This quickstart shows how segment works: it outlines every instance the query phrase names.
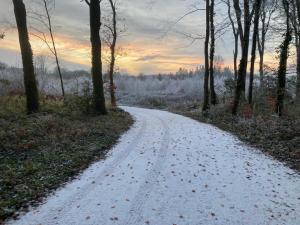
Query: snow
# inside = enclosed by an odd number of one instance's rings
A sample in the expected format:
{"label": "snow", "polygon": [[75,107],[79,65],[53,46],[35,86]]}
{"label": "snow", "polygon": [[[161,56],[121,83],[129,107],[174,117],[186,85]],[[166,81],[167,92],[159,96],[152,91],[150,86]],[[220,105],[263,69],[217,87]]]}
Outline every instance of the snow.
{"label": "snow", "polygon": [[114,147],[105,161],[95,163],[76,180],[68,184],[46,200],[44,204],[24,215],[17,221],[11,221],[7,224],[41,225],[84,225],[141,225],[145,224],[164,225],[212,225],[238,225],[287,224],[291,225],[300,224],[300,176],[289,168],[241,142],[237,138],[210,125],[202,124],[181,116],[162,111],[127,107],[123,108],[133,115],[136,121],[133,127],[121,138],[119,143]]}

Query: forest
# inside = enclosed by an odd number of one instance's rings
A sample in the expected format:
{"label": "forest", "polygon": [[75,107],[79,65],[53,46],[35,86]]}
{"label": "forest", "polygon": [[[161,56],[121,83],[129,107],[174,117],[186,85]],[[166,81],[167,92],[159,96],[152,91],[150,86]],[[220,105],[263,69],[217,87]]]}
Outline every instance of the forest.
{"label": "forest", "polygon": [[[38,205],[45,197],[76,177],[92,164],[101,160],[105,160],[110,149],[117,144],[124,133],[129,132],[133,124],[138,123],[139,113],[134,116],[126,107],[153,109],[160,113],[169,112],[186,117],[205,124],[210,124],[237,137],[241,141],[285,165],[295,177],[295,183],[299,182],[300,160],[300,0],[217,0],[191,1],[190,7],[181,15],[177,15],[164,31],[164,35],[170,35],[175,31],[193,46],[202,46],[198,58],[203,60],[194,68],[178,66],[178,71],[131,74],[122,70],[119,60],[127,56],[120,43],[126,34],[131,32],[126,29],[127,20],[120,15],[122,4],[117,0],[81,0],[82,10],[87,10],[90,19],[86,21],[90,33],[83,35],[89,42],[90,59],[88,69],[73,69],[64,65],[64,60],[60,58],[61,50],[56,34],[56,25],[53,19],[56,9],[55,0],[12,0],[10,4],[13,8],[12,25],[0,27],[0,51],[2,42],[10,38],[9,31],[14,29],[18,35],[18,43],[21,62],[19,66],[0,61],[0,224],[19,217],[21,212],[28,211],[29,207]],[[197,31],[176,30],[184,20],[200,12],[202,24]],[[233,43],[229,59],[225,60],[217,48],[229,39]],[[49,51],[46,55],[36,54],[32,46],[33,40],[38,41]],[[136,218],[132,224],[151,224],[148,220],[142,223]],[[110,217],[110,224],[119,220],[119,217]],[[297,224],[297,219],[291,220],[285,224]],[[179,224],[197,224],[197,220],[192,222]],[[210,217],[215,217],[215,213],[209,212]],[[150,183],[155,181],[149,174]],[[155,0],[148,4],[155,4]],[[89,221],[89,216],[84,219]]]}

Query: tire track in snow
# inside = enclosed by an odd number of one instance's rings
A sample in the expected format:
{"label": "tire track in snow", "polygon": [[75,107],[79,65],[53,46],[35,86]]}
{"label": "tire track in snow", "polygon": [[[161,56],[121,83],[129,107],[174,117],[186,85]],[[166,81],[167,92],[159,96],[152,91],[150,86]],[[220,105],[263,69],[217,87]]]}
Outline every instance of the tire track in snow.
{"label": "tire track in snow", "polygon": [[[73,200],[67,199],[69,200],[62,205],[66,206],[62,209],[61,208],[53,209],[55,213],[55,217],[59,218],[64,216],[63,215],[69,210],[70,207],[66,207],[67,205],[70,206],[74,206],[76,202],[78,202],[86,196],[96,188],[99,183],[103,182],[103,181],[107,176],[107,174],[110,174],[114,172],[117,167],[121,164],[121,162],[125,160],[141,141],[145,135],[146,135],[145,130],[147,130],[147,119],[145,119],[142,115],[143,119],[141,122],[142,123],[140,128],[139,128],[137,133],[129,144],[124,150],[120,152],[119,152],[116,157],[115,155],[113,161],[104,166],[104,167],[101,171],[94,179],[95,180],[93,184],[89,183],[88,183],[73,195],[77,197],[72,199]],[[84,192],[81,190],[84,189]],[[138,122],[135,123],[139,123],[139,120]]]}
{"label": "tire track in snow", "polygon": [[141,185],[138,190],[137,194],[135,196],[132,204],[129,211],[129,214],[124,224],[129,225],[138,225],[143,224],[142,219],[143,219],[142,214],[144,206],[153,190],[153,186],[154,186],[166,160],[167,152],[170,140],[170,135],[169,128],[164,121],[160,118],[158,118],[160,121],[164,130],[164,134],[162,139],[162,143],[158,153],[157,159],[154,165],[151,169],[151,170],[146,176],[144,184]]}
{"label": "tire track in snow", "polygon": [[[145,224],[162,225],[180,224],[191,225],[221,225],[228,224],[235,225],[246,224],[291,225],[300,224],[300,200],[299,195],[300,177],[281,164],[259,153],[254,152],[252,148],[243,144],[231,135],[212,126],[199,123],[184,117],[162,111],[123,107],[137,119],[134,127],[120,139],[120,143],[113,148],[112,153],[106,160],[93,165],[77,180],[65,186],[38,208],[29,212],[18,221],[9,221],[10,225],[116,225],[140,225]],[[171,176],[169,169],[165,168],[170,162],[177,175]],[[107,172],[114,176],[107,177]],[[130,168],[127,164],[136,165]]]}

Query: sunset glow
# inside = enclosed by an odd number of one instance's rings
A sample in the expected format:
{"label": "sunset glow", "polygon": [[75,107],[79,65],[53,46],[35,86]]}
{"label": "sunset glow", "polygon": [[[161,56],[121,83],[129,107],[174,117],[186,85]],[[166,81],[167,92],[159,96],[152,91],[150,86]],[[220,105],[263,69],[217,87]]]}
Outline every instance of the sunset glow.
{"label": "sunset glow", "polygon": [[[129,0],[120,4],[119,9],[120,17],[126,28],[126,32],[120,36],[117,48],[121,49],[121,53],[117,60],[118,71],[136,75],[141,73],[145,74],[164,73],[176,72],[180,68],[193,69],[203,64],[203,42],[202,40],[191,43],[191,40],[179,33],[182,32],[189,32],[197,34],[203,33],[202,27],[204,15],[200,13],[193,14],[174,26],[174,21],[189,9],[190,5],[179,0],[172,1],[173,4],[168,3],[170,0],[162,2],[154,2],[150,5],[149,1],[143,2],[135,0]],[[56,9],[53,13],[54,32],[59,58],[62,62],[63,67],[70,69],[81,69],[89,70],[90,66],[90,50],[88,16],[88,11],[85,5],[79,1],[74,1],[72,4],[68,1],[57,1]],[[6,29],[6,38],[0,42],[0,61],[4,62],[10,65],[15,65],[16,61],[20,61],[18,37],[15,29],[10,25],[9,29]],[[224,66],[232,67],[232,59],[233,44],[231,33],[229,32],[217,41],[216,55],[220,55],[224,60]],[[30,37],[34,55],[44,55],[51,56],[50,52],[46,45],[39,39],[33,35]],[[0,9],[2,21],[13,21],[13,16],[12,5],[10,1],[5,1]],[[103,44],[103,59],[104,69],[106,67],[109,50]],[[274,61],[272,52],[266,57],[267,61]],[[164,14],[158,14],[156,9],[163,8],[165,12]],[[33,27],[38,26],[29,19],[29,25]],[[35,35],[34,29],[30,29],[31,34]],[[66,11],[62,9],[67,7],[71,10]],[[80,18],[76,15],[79,13],[83,14]],[[3,27],[7,27],[7,23],[3,22]],[[103,9],[105,14],[105,5],[103,5]],[[136,20],[136,16],[139,16],[139,20]]]}

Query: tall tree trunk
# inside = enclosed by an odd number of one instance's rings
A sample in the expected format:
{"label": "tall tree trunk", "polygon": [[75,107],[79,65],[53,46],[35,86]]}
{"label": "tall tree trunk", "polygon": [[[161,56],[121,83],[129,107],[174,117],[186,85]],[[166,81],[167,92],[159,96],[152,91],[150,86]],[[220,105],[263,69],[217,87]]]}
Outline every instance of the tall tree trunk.
{"label": "tall tree trunk", "polygon": [[209,0],[206,0],[206,28],[205,47],[205,67],[204,86],[204,99],[203,108],[203,112],[205,112],[210,109],[209,102],[209,45],[210,27],[210,23],[209,25],[210,17],[210,7]]}
{"label": "tall tree trunk", "polygon": [[111,105],[114,107],[116,107],[115,87],[114,82],[114,77],[115,62],[116,58],[115,53],[117,38],[117,23],[116,12],[116,8],[113,2],[113,0],[109,0],[111,7],[113,15],[113,33],[112,31],[113,38],[112,43],[110,47],[111,54],[111,58],[109,71],[110,87]]}
{"label": "tall tree trunk", "polygon": [[234,79],[235,83],[237,82],[238,72],[238,62],[239,44],[239,29],[236,29],[234,20],[233,19],[231,15],[231,0],[227,0],[228,11],[228,15],[231,25],[234,38],[235,42],[233,54],[234,58]]}
{"label": "tall tree trunk", "polygon": [[214,64],[215,46],[215,33],[214,18],[215,10],[214,12],[215,6],[215,1],[213,0],[211,0],[210,11],[210,33],[211,37],[210,46],[210,89],[211,103],[212,105],[216,105],[217,103],[217,96],[215,91],[214,74]]}
{"label": "tall tree trunk", "polygon": [[261,25],[262,23],[261,31],[261,35],[260,37],[260,32],[258,32],[257,37],[258,46],[259,56],[259,66],[260,84],[260,85],[261,90],[264,86],[264,56],[265,50],[266,32],[266,14],[265,10],[266,4],[266,0],[262,0],[262,4],[261,19]]}
{"label": "tall tree trunk", "polygon": [[297,46],[296,45],[297,56],[297,73],[296,94],[296,103],[300,104],[300,43],[299,36]]}
{"label": "tall tree trunk", "polygon": [[258,45],[259,57],[260,57],[259,62],[260,81],[260,85],[261,91],[265,87],[264,76],[264,60],[266,41],[266,37],[270,27],[270,24],[272,20],[272,15],[276,12],[278,11],[278,0],[271,1],[267,0],[262,0],[261,11],[261,22],[262,26],[261,28],[261,32],[258,32],[258,36],[257,37],[258,41]]}
{"label": "tall tree trunk", "polygon": [[276,112],[277,112],[279,116],[283,116],[284,102],[286,83],[286,79],[287,63],[289,52],[289,46],[292,39],[291,31],[290,26],[290,12],[289,3],[287,0],[283,0],[283,4],[286,12],[286,24],[287,28],[284,41],[283,42],[280,47],[281,52],[280,53],[280,61],[278,70],[277,91],[277,97]]}
{"label": "tall tree trunk", "polygon": [[25,91],[27,100],[27,113],[29,114],[34,113],[39,111],[39,97],[36,79],[35,76],[33,62],[33,55],[31,46],[29,40],[27,25],[26,10],[25,5],[22,0],[13,0],[14,10],[18,31],[21,52],[23,65]]}
{"label": "tall tree trunk", "polygon": [[93,83],[94,103],[95,111],[98,113],[103,114],[107,114],[107,112],[105,104],[105,100],[103,84],[102,72],[101,45],[100,33],[101,21],[101,14],[100,1],[98,0],[90,0],[89,6],[90,10],[90,29],[91,35],[92,57],[92,77]]}
{"label": "tall tree trunk", "polygon": [[251,60],[250,75],[248,99],[248,103],[251,105],[252,105],[253,95],[253,90],[254,72],[255,66],[256,54],[257,38],[259,30],[259,18],[260,14],[261,0],[256,0],[255,3],[255,12],[254,25],[253,34],[252,47]]}
{"label": "tall tree trunk", "polygon": [[234,56],[234,78],[235,82],[237,82],[238,74],[238,57],[239,45],[238,47],[239,43],[239,37],[238,33],[234,35],[235,41]]}
{"label": "tall tree trunk", "polygon": [[204,84],[204,100],[202,110],[204,112],[208,110],[209,110],[209,49],[209,33],[210,29],[209,24],[209,8],[210,8],[209,4],[209,0],[206,0],[206,32],[204,46],[205,64]]}
{"label": "tall tree trunk", "polygon": [[297,38],[298,41],[297,42],[297,75],[296,94],[296,101],[299,105],[300,103],[300,1],[298,0],[296,0],[297,12],[298,29]]}
{"label": "tall tree trunk", "polygon": [[[242,11],[240,7],[240,1],[238,0],[233,0],[234,6],[237,22],[238,27],[238,31],[240,39],[241,48],[243,48],[244,38],[244,34],[242,22]],[[245,3],[245,0],[244,1]]]}
{"label": "tall tree trunk", "polygon": [[263,52],[259,52],[259,67],[260,83],[260,87],[264,87],[264,49],[261,51]]}
{"label": "tall tree trunk", "polygon": [[[242,42],[242,55],[239,68],[238,75],[237,86],[236,84],[235,94],[232,111],[232,114],[235,115],[237,114],[239,103],[240,105],[240,98],[243,97],[244,99],[245,95],[246,76],[247,74],[248,57],[249,49],[249,40],[251,24],[251,20],[249,4],[249,0],[244,0],[244,31],[243,38],[241,38]],[[234,3],[235,7],[235,8],[239,8],[239,4]]]}
{"label": "tall tree trunk", "polygon": [[65,93],[63,80],[60,66],[58,58],[58,55],[54,38],[52,28],[51,18],[49,12],[48,7],[47,0],[43,0],[44,4],[45,11],[46,11],[48,26],[49,31],[53,48],[53,56],[54,54],[56,64],[60,79],[61,87],[63,97],[65,97]]}

